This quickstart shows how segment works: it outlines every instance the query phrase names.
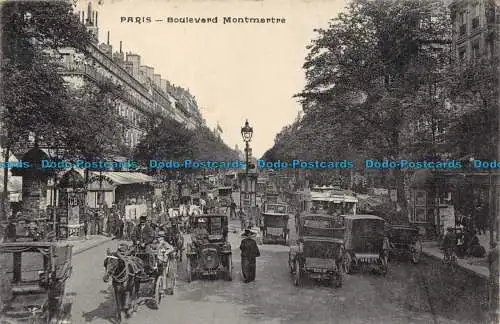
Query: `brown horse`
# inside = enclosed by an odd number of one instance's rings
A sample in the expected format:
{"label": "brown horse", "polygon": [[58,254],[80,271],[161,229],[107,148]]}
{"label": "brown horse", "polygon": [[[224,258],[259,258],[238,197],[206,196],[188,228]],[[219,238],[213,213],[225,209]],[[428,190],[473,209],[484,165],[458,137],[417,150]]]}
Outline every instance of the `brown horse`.
{"label": "brown horse", "polygon": [[142,260],[133,256],[127,256],[117,252],[115,253],[108,253],[104,261],[105,273],[103,278],[104,282],[108,282],[111,276],[117,310],[116,318],[118,323],[122,323],[122,311],[126,318],[129,318],[137,309],[137,300],[140,283],[140,277],[144,272],[144,266]]}

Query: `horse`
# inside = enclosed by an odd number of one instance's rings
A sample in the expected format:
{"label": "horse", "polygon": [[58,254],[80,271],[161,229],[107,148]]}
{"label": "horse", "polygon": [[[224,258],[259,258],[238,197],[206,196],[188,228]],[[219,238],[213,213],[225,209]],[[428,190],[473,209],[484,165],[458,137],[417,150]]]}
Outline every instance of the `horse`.
{"label": "horse", "polygon": [[116,318],[119,324],[122,322],[122,312],[125,313],[125,318],[130,318],[133,312],[137,311],[137,300],[140,283],[140,276],[144,274],[144,264],[139,258],[132,256],[127,256],[117,252],[110,254],[108,250],[108,254],[104,259],[105,274],[102,281],[107,282],[112,278],[112,282],[117,310]]}

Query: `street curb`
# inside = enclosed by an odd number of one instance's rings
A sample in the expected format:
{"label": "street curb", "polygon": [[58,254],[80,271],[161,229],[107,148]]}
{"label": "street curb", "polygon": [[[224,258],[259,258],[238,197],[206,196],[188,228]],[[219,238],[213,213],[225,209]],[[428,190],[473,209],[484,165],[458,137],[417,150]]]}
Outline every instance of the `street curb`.
{"label": "street curb", "polygon": [[75,252],[74,250],[73,255],[76,255],[89,250],[96,247],[106,243],[112,240],[111,236],[106,238],[103,238],[103,239],[92,243],[87,246],[83,247],[80,249],[75,249]]}
{"label": "street curb", "polygon": [[[467,272],[483,279],[489,279],[489,276],[475,271],[458,263],[457,262],[457,266],[461,269]],[[439,256],[437,256],[429,252],[423,251],[422,252],[422,253],[429,257],[430,257],[439,261],[440,261],[443,259]]]}

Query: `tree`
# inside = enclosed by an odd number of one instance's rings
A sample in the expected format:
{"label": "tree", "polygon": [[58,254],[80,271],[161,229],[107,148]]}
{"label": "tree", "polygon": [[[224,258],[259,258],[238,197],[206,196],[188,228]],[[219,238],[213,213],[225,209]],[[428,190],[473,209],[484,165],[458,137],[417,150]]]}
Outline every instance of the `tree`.
{"label": "tree", "polygon": [[[438,107],[428,105],[426,101],[429,85],[435,85],[449,60],[447,51],[442,50],[442,46],[448,43],[449,18],[444,7],[436,1],[381,1],[355,0],[349,6],[347,11],[331,22],[329,28],[317,30],[319,37],[313,41],[304,65],[307,82],[305,89],[300,95],[306,115],[312,110],[319,110],[333,117],[332,122],[338,125],[346,122],[353,127],[343,137],[343,132],[337,133],[337,140],[348,142],[354,139],[364,139],[354,144],[368,154],[394,160],[400,160],[405,152],[406,135],[413,122],[432,114],[432,110]],[[398,192],[398,202],[405,214],[407,205],[404,188],[404,174],[398,169],[394,169],[394,175]]]}
{"label": "tree", "polygon": [[83,158],[90,160],[101,158],[105,158],[110,155],[123,154],[125,149],[124,140],[124,129],[127,125],[125,119],[117,114],[117,109],[123,95],[123,90],[109,81],[100,81],[96,83],[86,82],[82,87],[69,90],[69,97],[66,108],[61,112],[65,121],[60,124],[57,131],[60,136],[62,144],[66,149],[66,157],[79,158]]}
{"label": "tree", "polygon": [[193,154],[193,150],[190,144],[193,137],[193,133],[180,123],[172,119],[164,118],[160,123],[151,129],[137,146],[134,153],[135,159],[149,165],[146,161],[153,160],[175,160],[192,159]]}
{"label": "tree", "polygon": [[8,140],[6,147],[25,139],[28,133],[32,133],[49,141],[57,137],[55,131],[63,121],[60,112],[63,108],[67,99],[66,89],[62,77],[58,74],[55,54],[58,48],[65,46],[73,47],[85,52],[91,36],[73,13],[73,7],[65,1],[48,2],[44,1],[36,2],[24,2],[16,1],[4,3],[2,7],[2,62],[1,69],[2,73],[3,93],[1,104],[3,111],[3,118]]}

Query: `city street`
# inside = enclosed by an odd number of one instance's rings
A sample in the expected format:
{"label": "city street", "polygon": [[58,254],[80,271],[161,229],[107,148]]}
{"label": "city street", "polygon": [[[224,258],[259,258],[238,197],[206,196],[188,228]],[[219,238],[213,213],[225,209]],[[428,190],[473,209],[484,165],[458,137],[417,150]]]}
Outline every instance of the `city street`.
{"label": "city street", "polygon": [[[144,303],[128,323],[315,323],[484,323],[487,295],[485,282],[460,271],[452,275],[444,271],[439,262],[425,257],[420,264],[415,266],[403,260],[391,262],[389,274],[385,277],[369,273],[345,275],[343,287],[339,289],[315,282],[308,282],[300,289],[293,285],[287,266],[288,247],[272,245],[260,245],[262,255],[257,261],[257,281],[249,284],[243,284],[240,274],[239,233],[231,233],[230,238],[233,248],[234,278],[232,282],[208,280],[198,280],[188,284],[184,280],[184,270],[180,268],[175,294],[164,298],[159,310],[150,309]],[[74,323],[112,323],[115,309],[111,286],[103,282],[103,259],[107,248],[115,249],[118,242],[112,241],[74,257],[74,273],[68,284],[68,293],[74,300],[72,313]],[[234,221],[229,225],[236,226]]]}

